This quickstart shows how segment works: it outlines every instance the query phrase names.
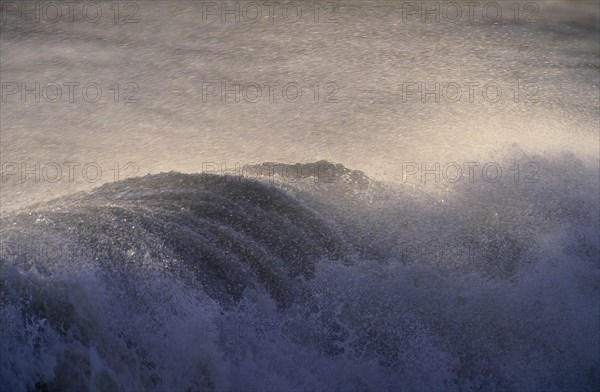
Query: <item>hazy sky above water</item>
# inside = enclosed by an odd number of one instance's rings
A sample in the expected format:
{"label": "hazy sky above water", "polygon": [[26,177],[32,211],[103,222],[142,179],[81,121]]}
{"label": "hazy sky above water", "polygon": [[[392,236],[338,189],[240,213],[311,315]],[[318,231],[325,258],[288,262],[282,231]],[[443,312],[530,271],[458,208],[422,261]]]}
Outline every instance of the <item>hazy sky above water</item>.
{"label": "hazy sky above water", "polygon": [[[599,7],[596,1],[554,1],[520,2],[518,15],[512,2],[486,2],[470,16],[465,2],[458,2],[463,14],[456,23],[451,8],[423,21],[411,2],[369,1],[320,2],[318,16],[313,1],[281,2],[270,17],[267,8],[261,9],[262,17],[252,24],[256,12],[241,1],[238,23],[230,14],[224,23],[218,9],[209,9],[206,1],[138,1],[121,3],[118,16],[109,1],[95,3],[102,13],[93,24],[95,7],[84,18],[81,9],[75,9],[72,22],[64,8],[61,19],[50,23],[53,10],[40,11],[38,23],[4,8],[0,32],[0,74],[3,96],[1,107],[1,151],[4,175],[10,163],[25,164],[41,173],[47,163],[57,163],[64,175],[57,183],[29,180],[24,183],[3,177],[2,212],[129,175],[168,171],[199,172],[207,161],[223,163],[229,168],[239,164],[269,161],[292,163],[328,159],[362,171],[373,177],[395,181],[402,162],[462,162],[495,158],[503,148],[514,143],[526,151],[549,154],[567,152],[598,165]],[[223,84],[244,86],[237,99],[209,93]],[[80,169],[90,162],[103,170],[98,182],[84,180]],[[33,89],[36,83],[47,90],[38,94],[9,94],[14,86]],[[423,95],[416,86],[434,89],[439,85],[439,103],[435,94]],[[70,181],[66,161],[78,164]],[[57,95],[54,83],[63,88],[58,102],[47,102]],[[102,95],[94,102],[95,86],[101,87]],[[494,6],[503,13],[495,22]],[[453,88],[462,88],[458,102]],[[255,100],[256,85],[263,93]],[[91,85],[85,96],[81,86]],[[298,86],[303,94],[295,98]]]}

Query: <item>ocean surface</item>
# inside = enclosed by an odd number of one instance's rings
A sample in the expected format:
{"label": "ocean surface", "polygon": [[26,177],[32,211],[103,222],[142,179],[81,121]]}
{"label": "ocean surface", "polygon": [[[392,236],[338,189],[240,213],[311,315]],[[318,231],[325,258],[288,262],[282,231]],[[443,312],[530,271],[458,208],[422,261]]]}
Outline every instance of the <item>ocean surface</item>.
{"label": "ocean surface", "polygon": [[268,3],[160,1],[1,2],[0,19],[0,391],[597,391],[600,384],[600,5],[595,1],[478,2],[308,1]]}

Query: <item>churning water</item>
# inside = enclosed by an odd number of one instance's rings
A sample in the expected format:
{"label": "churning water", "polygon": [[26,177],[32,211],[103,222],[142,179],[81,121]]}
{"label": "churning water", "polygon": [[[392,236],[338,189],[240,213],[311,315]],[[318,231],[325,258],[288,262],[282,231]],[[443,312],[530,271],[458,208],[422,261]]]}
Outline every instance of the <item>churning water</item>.
{"label": "churning water", "polygon": [[578,1],[446,3],[351,1],[337,3],[298,1],[267,5],[248,2],[161,1],[62,3],[2,1],[0,33],[2,177],[0,243],[0,389],[8,391],[45,390],[143,391],[248,390],[430,391],[453,390],[598,390],[600,383],[599,3]]}

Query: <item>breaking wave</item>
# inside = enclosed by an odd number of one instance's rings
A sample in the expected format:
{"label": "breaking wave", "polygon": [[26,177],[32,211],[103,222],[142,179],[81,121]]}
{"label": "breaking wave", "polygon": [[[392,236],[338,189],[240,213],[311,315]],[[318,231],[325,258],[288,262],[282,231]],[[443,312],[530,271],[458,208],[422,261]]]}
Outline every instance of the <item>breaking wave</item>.
{"label": "breaking wave", "polygon": [[267,163],[249,168],[243,176],[166,173],[125,180],[20,210],[3,218],[0,298],[2,326],[1,385],[8,390],[433,390],[596,390],[600,384],[599,323],[598,170],[568,154],[527,156],[517,146],[504,154],[506,162],[525,159],[539,163],[539,183],[515,184],[512,178],[492,183],[464,181],[428,189],[373,180],[361,172],[325,161],[294,165]]}

